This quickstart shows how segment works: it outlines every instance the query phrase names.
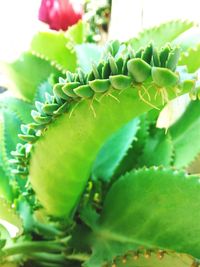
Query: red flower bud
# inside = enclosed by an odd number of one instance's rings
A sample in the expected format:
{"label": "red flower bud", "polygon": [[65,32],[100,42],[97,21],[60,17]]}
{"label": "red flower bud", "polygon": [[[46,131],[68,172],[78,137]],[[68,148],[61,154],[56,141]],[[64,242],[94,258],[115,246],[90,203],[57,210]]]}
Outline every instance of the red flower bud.
{"label": "red flower bud", "polygon": [[48,24],[51,29],[56,30],[67,30],[68,27],[73,25],[77,23],[82,17],[82,10],[81,6],[77,4],[75,5],[70,2],[70,0],[42,0],[41,5],[39,11],[39,20],[40,20]]}

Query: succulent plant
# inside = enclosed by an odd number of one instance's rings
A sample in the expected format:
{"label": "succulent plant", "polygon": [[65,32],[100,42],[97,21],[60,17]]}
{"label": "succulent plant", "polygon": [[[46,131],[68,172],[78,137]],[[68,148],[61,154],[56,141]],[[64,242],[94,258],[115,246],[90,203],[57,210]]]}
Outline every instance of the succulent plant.
{"label": "succulent plant", "polygon": [[[78,65],[83,67],[68,71],[63,54],[56,46],[57,53],[51,53],[51,48],[45,49],[45,38],[58,38],[45,34],[39,34],[33,42],[34,54],[43,58],[52,66],[52,61],[64,63],[67,73],[58,79],[54,72],[48,71],[33,87],[34,103],[12,98],[4,98],[0,104],[2,118],[0,143],[1,155],[1,195],[0,218],[18,227],[18,232],[15,238],[11,238],[5,227],[1,226],[0,253],[1,264],[15,264],[19,266],[45,266],[54,267],[65,266],[108,267],[135,266],[156,267],[162,266],[192,267],[199,266],[200,251],[199,242],[199,174],[189,174],[188,168],[200,153],[199,86],[197,71],[200,65],[200,50],[198,42],[194,48],[188,41],[177,46],[176,39],[184,32],[193,26],[190,22],[175,21],[145,31],[128,42],[111,41],[106,45],[100,59],[99,52],[94,53],[94,60],[90,66],[83,56],[78,58]],[[156,128],[156,121],[161,108],[172,99],[187,92],[192,100],[181,117],[168,130]],[[17,81],[22,85],[23,75],[19,74]],[[86,51],[95,51],[94,46],[88,46]],[[79,55],[73,50],[75,57]]]}

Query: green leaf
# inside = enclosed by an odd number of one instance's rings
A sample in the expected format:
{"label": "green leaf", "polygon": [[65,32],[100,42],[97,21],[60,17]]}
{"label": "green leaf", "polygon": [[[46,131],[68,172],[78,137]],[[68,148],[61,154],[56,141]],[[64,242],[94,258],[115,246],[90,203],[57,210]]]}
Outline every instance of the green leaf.
{"label": "green leaf", "polygon": [[11,186],[9,182],[9,178],[8,177],[3,169],[3,168],[0,164],[0,198],[5,198],[7,201],[11,201],[12,199],[12,190]]}
{"label": "green leaf", "polygon": [[151,131],[144,147],[143,153],[141,157],[139,159],[139,166],[143,167],[144,166],[150,167],[151,166],[159,166],[161,165],[167,167],[171,165],[174,153],[172,139],[169,133],[165,133],[165,130],[161,129],[155,128],[155,124],[153,128]]}
{"label": "green leaf", "polygon": [[[58,118],[48,126],[48,130],[43,137],[36,142],[31,158],[30,167],[30,180],[39,200],[50,214],[57,216],[64,216],[68,217],[73,215],[73,210],[76,206],[85,187],[91,171],[92,162],[93,163],[98,151],[107,138],[126,123],[134,118],[153,108],[145,102],[138,100],[137,89],[128,88],[121,94],[116,94],[117,99],[121,102],[116,101],[113,97],[104,97],[100,103],[95,101],[93,105],[96,114],[95,118],[87,102],[83,101],[73,108],[69,119],[69,113],[64,114]],[[157,106],[161,105],[162,99],[157,97],[156,101],[154,97],[155,92],[155,88],[151,87],[149,91],[152,99]],[[169,91],[169,98],[174,96],[173,91]],[[52,183],[48,183],[49,179],[51,179]],[[48,165],[46,160],[48,157]],[[77,161],[79,166],[77,169]]]}
{"label": "green leaf", "polygon": [[104,263],[111,262],[115,256],[123,254],[131,250],[136,250],[142,247],[146,249],[157,248],[189,254],[196,258],[200,257],[199,239],[200,227],[198,223],[200,217],[199,212],[200,194],[199,196],[200,185],[198,176],[189,176],[181,172],[175,171],[168,169],[152,168],[150,169],[140,169],[127,174],[118,180],[111,188],[105,200],[103,210],[98,222],[93,228],[94,233],[93,240],[93,256],[86,265],[90,267],[96,266],[100,266]]}
{"label": "green leaf", "polygon": [[22,121],[18,118],[16,114],[11,111],[5,109],[2,113],[3,119],[4,136],[5,150],[6,156],[8,159],[11,158],[11,154],[10,156],[11,151],[15,150],[16,145],[19,141],[20,140],[17,135],[20,131],[20,127],[22,123]]}
{"label": "green leaf", "polygon": [[63,32],[58,32],[53,31],[49,32],[40,32],[34,36],[34,37],[31,44],[31,51],[35,53],[38,57],[44,58],[48,61],[56,65],[57,68],[63,71],[69,70],[70,71],[74,71],[76,67],[76,56],[73,50],[68,48],[67,45],[68,41]]}
{"label": "green leaf", "polygon": [[25,52],[27,53],[22,54],[20,58],[17,60],[11,63],[3,63],[2,66],[2,70],[8,77],[12,82],[12,88],[19,93],[26,99],[32,101],[35,95],[36,90],[39,85],[48,78],[51,73],[55,73],[55,75],[61,75],[61,73],[58,69],[53,66],[49,65],[51,63],[44,59],[39,58],[29,52]]}
{"label": "green leaf", "polygon": [[171,21],[149,29],[147,29],[141,32],[138,36],[139,37],[134,38],[129,41],[130,45],[136,50],[137,50],[142,46],[144,46],[151,41],[158,47],[160,47],[166,43],[166,42],[170,42],[174,40],[176,38],[182,33],[191,28],[194,24],[192,22],[177,20],[175,21]]}
{"label": "green leaf", "polygon": [[23,123],[29,123],[32,118],[30,114],[31,110],[33,109],[33,105],[29,102],[24,101],[24,100],[12,97],[6,96],[4,98],[0,99],[0,109],[3,108],[5,108],[14,113],[18,116]]}
{"label": "green leaf", "polygon": [[0,239],[9,239],[10,237],[9,233],[5,227],[0,223]]}
{"label": "green leaf", "polygon": [[140,120],[137,118],[130,122],[118,131],[112,135],[102,147],[99,152],[92,168],[92,179],[95,180],[101,180],[106,181],[108,182],[114,174],[120,163],[125,156],[128,150],[133,142],[136,138],[136,135],[139,129],[139,126]]}
{"label": "green leaf", "polygon": [[69,46],[74,45],[81,44],[85,41],[86,37],[86,33],[85,28],[86,30],[86,24],[82,21],[80,20],[79,22],[72,26],[68,29],[65,35],[66,39],[69,39]]}
{"label": "green leaf", "polygon": [[82,68],[83,70],[83,71],[87,72],[91,71],[91,63],[95,62],[95,63],[99,62],[102,50],[101,47],[94,44],[84,43],[86,44],[76,45],[74,48],[76,52],[77,56],[78,66]]}
{"label": "green leaf", "polygon": [[[1,118],[2,120],[1,124],[0,137],[0,155],[1,162],[0,164],[2,168],[3,173],[5,173],[3,180],[7,185],[7,192],[11,191],[10,182],[12,176],[12,167],[9,161],[12,158],[11,151],[15,150],[17,143],[19,143],[20,139],[18,138],[18,134],[20,131],[20,129],[22,122],[17,115],[13,112],[6,108],[5,108],[0,111]],[[10,192],[8,196],[10,200],[11,195]],[[15,178],[17,179],[17,175]]]}
{"label": "green leaf", "polygon": [[168,251],[166,253],[161,250],[157,250],[149,251],[142,250],[140,251],[130,252],[122,256],[120,256],[114,261],[112,266],[121,267],[173,267],[193,267],[193,265],[195,261],[190,256],[182,254],[180,254]]}
{"label": "green leaf", "polygon": [[[138,168],[139,164],[139,161],[144,149],[145,143],[146,145],[148,135],[149,135],[148,131],[149,127],[149,122],[147,118],[147,114],[142,114],[144,115],[140,116],[140,128],[137,133],[136,138],[131,145],[125,156],[121,161],[115,173],[115,176],[113,177],[117,178],[134,168]],[[141,165],[144,166],[144,165],[145,164]]]}
{"label": "green leaf", "polygon": [[179,60],[179,65],[187,65],[189,73],[190,72],[194,72],[198,70],[200,66],[200,44],[193,48],[189,48],[186,52],[181,54],[181,56]]}
{"label": "green leaf", "polygon": [[186,168],[195,158],[200,152],[200,118],[199,114],[200,106],[200,101],[192,101],[187,108],[185,112],[177,122],[170,128],[170,132],[175,152],[174,161],[173,165],[177,167],[178,168]]}

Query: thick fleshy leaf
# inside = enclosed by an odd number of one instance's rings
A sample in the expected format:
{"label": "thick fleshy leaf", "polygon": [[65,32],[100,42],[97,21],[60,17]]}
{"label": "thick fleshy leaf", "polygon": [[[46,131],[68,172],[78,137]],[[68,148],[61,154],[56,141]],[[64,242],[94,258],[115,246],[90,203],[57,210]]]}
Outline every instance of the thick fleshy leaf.
{"label": "thick fleshy leaf", "polygon": [[[132,119],[151,109],[151,106],[138,99],[137,94],[137,90],[128,89],[122,94],[116,95],[120,102],[108,96],[103,98],[100,103],[94,101],[93,107],[96,114],[96,118],[85,100],[80,103],[71,111],[70,119],[68,114],[64,114],[49,125],[48,130],[44,136],[38,140],[34,146],[34,150],[31,158],[30,169],[30,180],[37,195],[42,204],[44,205],[48,212],[57,216],[68,216],[72,214],[73,209],[76,205],[84,189],[90,174],[92,164],[100,148],[109,136],[126,123]],[[152,100],[156,101],[157,105],[161,104],[161,98],[154,99],[155,88],[151,88],[149,91]],[[173,97],[174,93],[170,90],[169,97]],[[77,168],[77,162],[79,162],[79,168]],[[48,157],[48,164],[45,163]],[[47,182],[51,179],[51,183]],[[65,191],[62,190],[65,186]]]}
{"label": "thick fleshy leaf", "polygon": [[187,253],[199,259],[200,255],[199,239],[200,237],[200,227],[198,223],[200,216],[199,212],[200,198],[199,192],[200,190],[199,176],[188,176],[182,172],[174,171],[169,169],[153,168],[150,169],[140,169],[127,174],[114,183],[109,192],[104,203],[103,210],[98,222],[93,228],[94,232],[93,247],[93,256],[86,265],[90,267],[99,266],[107,262],[112,262],[115,256],[120,255],[132,250],[158,248],[166,250],[175,251],[179,253]]}
{"label": "thick fleshy leaf", "polygon": [[[32,115],[35,120],[43,130],[41,136],[35,144],[31,154],[30,160],[26,165],[30,175],[30,180],[37,195],[42,204],[47,210],[49,214],[62,217],[71,217],[85,187],[91,171],[91,167],[97,154],[99,149],[109,136],[122,126],[143,113],[163,105],[164,99],[167,94],[167,100],[175,97],[179,93],[183,93],[178,89],[183,87],[184,77],[180,71],[178,84],[173,88],[166,88],[160,91],[152,81],[151,75],[143,84],[132,83],[129,88],[125,81],[125,89],[121,91],[115,89],[110,86],[107,91],[96,93],[88,81],[88,74],[82,73],[78,70],[75,74],[71,74],[67,73],[67,79],[58,81],[63,85],[63,92],[67,94],[66,86],[71,85],[77,82],[81,83],[80,91],[76,87],[77,93],[74,89],[70,99],[63,103],[58,95],[46,95],[48,103],[52,104],[55,100],[58,105],[66,105],[61,116],[55,116],[61,112],[54,111],[53,116],[40,114],[41,112],[33,110]],[[97,76],[98,80],[102,78],[99,74],[108,63],[110,66],[109,77],[116,73],[121,74],[123,70],[117,65],[119,61],[107,54],[108,58],[108,62],[104,61],[93,67],[93,75],[92,79]],[[126,58],[122,64],[127,64]],[[191,82],[195,82],[193,76]],[[104,76],[102,81],[106,82]],[[59,93],[54,90],[54,94]],[[48,157],[48,165],[46,161]],[[77,169],[77,161],[79,166]],[[187,88],[186,92],[190,89]]]}

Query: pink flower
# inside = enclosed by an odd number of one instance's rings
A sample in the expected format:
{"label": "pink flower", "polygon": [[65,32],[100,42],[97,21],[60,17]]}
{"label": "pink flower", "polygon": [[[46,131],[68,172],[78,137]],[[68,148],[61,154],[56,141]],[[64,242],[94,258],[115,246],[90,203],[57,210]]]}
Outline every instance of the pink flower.
{"label": "pink flower", "polygon": [[41,5],[39,11],[39,20],[40,20],[48,24],[51,29],[56,30],[67,30],[68,27],[73,25],[77,23],[82,17],[82,9],[80,5],[74,5],[69,1],[71,0],[42,0]]}

